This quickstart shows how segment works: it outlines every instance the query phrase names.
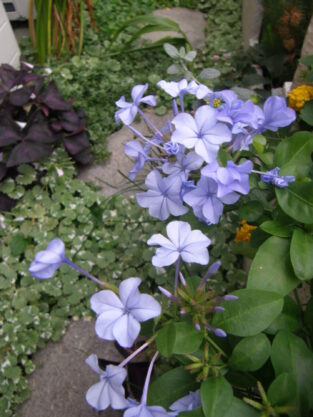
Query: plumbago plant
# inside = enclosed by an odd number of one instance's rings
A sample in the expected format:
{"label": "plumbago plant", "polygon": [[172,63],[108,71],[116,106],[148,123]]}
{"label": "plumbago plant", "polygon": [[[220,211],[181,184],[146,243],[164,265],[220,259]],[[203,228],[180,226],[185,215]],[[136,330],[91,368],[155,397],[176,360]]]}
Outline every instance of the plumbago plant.
{"label": "plumbago plant", "polygon": [[[154,96],[144,96],[148,85],[136,85],[132,91],[132,102],[122,97],[117,102],[116,122],[122,121],[138,138],[125,144],[125,153],[136,160],[129,174],[132,182],[145,165],[152,168],[145,181],[147,190],[136,195],[139,206],[148,208],[150,216],[163,221],[173,216],[186,216],[181,220],[171,220],[166,227],[166,236],[159,233],[152,235],[146,243],[157,248],[151,262],[157,269],[175,265],[175,272],[170,285],[159,288],[160,294],[147,295],[139,292],[140,277],[126,278],[117,288],[110,283],[98,280],[66,257],[63,241],[53,239],[45,250],[37,253],[29,268],[30,273],[37,279],[49,279],[62,264],[68,265],[96,282],[102,289],[90,298],[91,309],[97,314],[95,330],[100,339],[114,341],[131,353],[120,363],[101,368],[95,354],[85,360],[101,379],[87,391],[86,398],[89,404],[100,412],[108,407],[124,410],[124,417],[173,416],[196,417],[311,416],[313,407],[312,301],[308,302],[305,312],[289,295],[305,281],[310,281],[313,275],[312,258],[313,190],[311,153],[313,149],[313,135],[309,132],[298,132],[280,141],[276,149],[264,137],[277,139],[275,131],[294,122],[296,115],[281,97],[269,97],[262,108],[250,101],[242,102],[231,89],[215,92],[193,81],[162,82],[158,85],[173,98],[173,117],[162,129],[158,129],[140,108],[141,104],[156,105]],[[246,212],[248,220],[254,217],[264,233],[259,235],[259,246],[251,267],[246,288],[224,294],[215,294],[210,282],[222,264],[219,260],[209,265],[210,227],[219,223],[223,211]],[[133,399],[131,392],[126,395],[127,364],[144,350],[150,352],[152,358],[140,398]],[[193,263],[206,266],[206,271],[200,277],[181,273],[181,266]],[[132,123],[138,113],[151,128],[151,137],[143,136]],[[208,236],[185,221],[189,206],[206,229]],[[185,112],[183,97],[192,93],[199,101],[194,113]],[[133,347],[142,327],[146,338],[139,346]],[[149,388],[151,374],[157,360],[155,377]],[[254,228],[243,222],[243,234]]]}

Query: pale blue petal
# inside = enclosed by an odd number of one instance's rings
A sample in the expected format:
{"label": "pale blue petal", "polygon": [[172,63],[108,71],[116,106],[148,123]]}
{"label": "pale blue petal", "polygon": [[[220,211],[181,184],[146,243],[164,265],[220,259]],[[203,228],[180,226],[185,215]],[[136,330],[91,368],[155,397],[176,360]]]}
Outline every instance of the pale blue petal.
{"label": "pale blue petal", "polygon": [[136,302],[138,298],[139,294],[139,292],[138,288],[141,283],[141,279],[136,277],[132,277],[122,281],[119,287],[119,294],[121,301],[125,307],[129,308],[132,302]]}
{"label": "pale blue petal", "polygon": [[161,267],[168,266],[176,262],[180,254],[177,250],[169,250],[165,248],[161,247],[156,250],[156,255],[152,257],[152,262],[153,266],[157,267]]}
{"label": "pale blue petal", "polygon": [[123,311],[121,310],[113,310],[113,309],[104,312],[98,316],[98,317],[95,324],[95,331],[98,337],[105,340],[115,340],[115,335],[114,337],[113,330],[114,326],[119,319],[123,316]]}
{"label": "pale blue petal", "polygon": [[138,336],[140,332],[140,325],[138,321],[130,314],[125,314],[117,320],[114,324],[113,329],[113,334],[115,339],[119,344],[120,346],[125,347],[132,347],[134,342]]}
{"label": "pale blue petal", "polygon": [[139,298],[135,305],[131,307],[130,311],[132,315],[137,321],[142,322],[158,316],[161,314],[161,307],[159,303],[151,296],[147,294],[140,294]]}
{"label": "pale blue petal", "polygon": [[123,304],[121,302],[118,297],[113,291],[109,290],[103,290],[92,295],[90,299],[90,305],[92,310],[98,315],[105,311],[118,310],[120,310],[124,308]]}
{"label": "pale blue petal", "polygon": [[86,364],[95,372],[100,375],[105,375],[105,371],[104,371],[99,367],[98,363],[98,359],[97,355],[93,354],[91,354],[85,361]]}
{"label": "pale blue petal", "polygon": [[86,400],[90,406],[94,407],[97,411],[101,411],[104,410],[110,406],[110,402],[108,390],[108,382],[105,380],[101,380],[101,381],[91,386],[88,390],[86,394]]}

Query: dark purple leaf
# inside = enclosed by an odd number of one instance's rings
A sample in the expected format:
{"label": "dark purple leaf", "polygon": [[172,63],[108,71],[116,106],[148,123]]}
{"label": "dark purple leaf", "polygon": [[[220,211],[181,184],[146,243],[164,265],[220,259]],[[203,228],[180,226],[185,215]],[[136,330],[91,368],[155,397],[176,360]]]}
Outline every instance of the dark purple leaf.
{"label": "dark purple leaf", "polygon": [[14,91],[9,94],[9,101],[12,105],[17,106],[23,106],[27,104],[30,100],[30,97],[33,91],[33,87],[23,87]]}
{"label": "dark purple leaf", "polygon": [[63,129],[60,123],[58,122],[53,122],[50,126],[52,130],[56,132],[60,132]]}
{"label": "dark purple leaf", "polygon": [[87,131],[84,131],[74,136],[64,138],[64,144],[66,149],[70,155],[75,155],[81,152],[89,147],[89,135]]}
{"label": "dark purple leaf", "polygon": [[3,115],[0,119],[0,147],[2,147],[10,145],[18,142],[22,139],[22,135],[20,130],[14,121],[13,121],[9,118],[5,118]]}
{"label": "dark purple leaf", "polygon": [[27,131],[26,133],[25,140],[28,141],[39,143],[45,143],[47,144],[52,143],[58,140],[59,136],[51,131],[47,125],[42,123],[43,124],[33,124],[29,127],[27,127]]}
{"label": "dark purple leaf", "polygon": [[62,98],[62,97],[53,81],[51,81],[45,91],[38,99],[42,104],[52,110],[59,111],[66,111],[71,110],[72,106]]}
{"label": "dark purple leaf", "polygon": [[8,159],[7,163],[7,167],[11,167],[26,163],[34,162],[40,160],[41,158],[49,156],[53,152],[53,147],[49,145],[44,144],[40,144],[33,142],[28,141],[24,141],[17,145],[12,151]]}
{"label": "dark purple leaf", "polygon": [[0,181],[5,177],[7,170],[6,164],[4,162],[0,162]]}
{"label": "dark purple leaf", "polygon": [[0,67],[0,79],[4,87],[8,90],[9,90],[15,85],[17,85],[20,78],[20,75],[18,71],[14,68],[8,64],[2,64]]}
{"label": "dark purple leaf", "polygon": [[42,110],[43,114],[47,117],[49,116],[49,108],[45,106],[42,106]]}
{"label": "dark purple leaf", "polygon": [[81,164],[86,165],[87,165],[91,164],[93,160],[93,156],[88,148],[77,154],[73,155],[72,154],[73,159]]}
{"label": "dark purple leaf", "polygon": [[7,94],[7,90],[0,84],[0,105],[1,105],[4,99]]}

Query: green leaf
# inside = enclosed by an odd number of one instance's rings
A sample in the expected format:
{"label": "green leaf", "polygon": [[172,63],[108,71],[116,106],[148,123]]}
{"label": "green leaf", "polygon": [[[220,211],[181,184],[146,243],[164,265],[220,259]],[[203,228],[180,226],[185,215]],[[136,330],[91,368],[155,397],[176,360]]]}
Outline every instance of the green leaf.
{"label": "green leaf", "polygon": [[274,165],[280,167],[279,175],[293,175],[297,177],[303,177],[307,176],[312,166],[311,154],[313,150],[313,134],[310,132],[297,132],[283,141],[277,146],[274,159]]}
{"label": "green leaf", "polygon": [[204,417],[204,415],[201,407],[200,407],[190,411],[184,412],[180,412],[179,415],[181,417]]}
{"label": "green leaf", "polygon": [[223,417],[230,408],[233,398],[233,393],[231,385],[227,381],[224,377],[220,376],[221,377],[210,377],[205,381],[201,384],[200,391],[202,407],[204,412],[205,417]]}
{"label": "green leaf", "polygon": [[232,293],[240,298],[235,301],[221,303],[226,310],[215,315],[212,323],[214,327],[221,328],[227,332],[234,335],[244,337],[256,335],[266,329],[269,325],[280,313],[283,307],[283,300],[279,294],[267,291],[250,289],[241,289]]}
{"label": "green leaf", "polygon": [[294,406],[295,404],[294,394],[296,390],[296,382],[293,374],[285,372],[287,373],[282,373],[273,381],[268,390],[267,395],[269,400],[272,405],[277,406]]}
{"label": "green leaf", "polygon": [[272,346],[271,360],[274,368],[275,374],[277,376],[284,373],[291,373],[294,378],[296,386],[293,396],[296,400],[297,407],[296,416],[307,417],[309,416],[309,410],[313,405],[313,400],[312,396],[313,388],[313,355],[303,340],[299,337],[287,331],[280,331],[275,337]]}
{"label": "green leaf", "polygon": [[270,325],[266,330],[266,333],[270,334],[274,334],[278,333],[278,331],[282,330],[297,331],[301,326],[301,311],[299,306],[293,300],[290,296],[286,296],[284,300],[284,306],[282,311],[274,321]]}
{"label": "green leaf", "polygon": [[294,274],[291,264],[289,254],[290,240],[272,236],[265,241],[259,248],[250,268],[248,279],[247,288],[252,289],[259,289],[276,292],[283,296],[287,294],[295,288],[300,283]]}
{"label": "green leaf", "polygon": [[264,151],[267,141],[266,142],[266,137],[262,135],[258,134],[254,136],[253,141],[253,145],[256,150],[259,154],[262,154]]}
{"label": "green leaf", "polygon": [[202,70],[199,76],[201,79],[205,80],[209,80],[217,78],[221,75],[220,71],[214,68],[206,68]]}
{"label": "green leaf", "polygon": [[300,280],[310,280],[313,276],[313,236],[310,234],[300,229],[295,229],[291,240],[290,253],[291,262],[295,273]]}
{"label": "green leaf", "polygon": [[197,384],[193,375],[186,371],[185,371],[184,367],[178,367],[167,372],[152,382],[149,389],[148,401],[149,405],[159,405],[167,408],[174,402],[178,399],[188,394],[189,392],[197,389]]}
{"label": "green leaf", "polygon": [[29,240],[24,237],[23,233],[16,233],[13,237],[10,245],[12,256],[16,256],[17,257],[24,253],[27,246],[28,246]]}
{"label": "green leaf", "polygon": [[269,339],[263,334],[262,333],[242,339],[235,347],[230,358],[229,363],[230,366],[236,369],[244,371],[255,371],[261,368],[265,363],[269,357],[271,352],[271,345]]}
{"label": "green leaf", "polygon": [[175,336],[175,340],[173,348],[173,353],[180,354],[185,354],[195,352],[200,346],[203,339],[203,334],[195,329],[193,325],[185,322],[179,323],[174,323],[175,330],[174,332]]}
{"label": "green leaf", "polygon": [[235,397],[234,396],[230,407],[223,417],[259,417],[259,412],[248,405],[238,398]]}
{"label": "green leaf", "polygon": [[173,323],[169,323],[160,330],[157,335],[156,339],[156,343],[157,349],[160,353],[162,355],[166,357],[170,357],[173,352],[173,351],[175,340],[176,333],[175,332],[175,327]]}
{"label": "green leaf", "polygon": [[309,67],[312,66],[313,66],[313,55],[309,55],[302,57],[299,59],[299,63],[300,62],[305,65]]}
{"label": "green leaf", "polygon": [[313,102],[312,100],[308,102],[307,102],[301,110],[300,113],[300,118],[309,125],[312,126],[313,126]]}
{"label": "green leaf", "polygon": [[269,220],[264,222],[259,226],[265,232],[274,236],[285,238],[286,237],[290,237],[292,234],[293,230],[292,226],[281,223],[279,221],[273,220]]}
{"label": "green leaf", "polygon": [[173,45],[168,43],[165,43],[163,46],[164,49],[167,54],[168,55],[172,58],[175,59],[180,57],[178,49]]}
{"label": "green leaf", "polygon": [[[304,313],[304,321],[305,325],[309,331],[311,335],[312,341],[313,339],[313,319],[312,321],[313,313],[313,298],[312,296],[306,307],[306,309]],[[311,292],[312,294],[312,289]]]}
{"label": "green leaf", "polygon": [[287,188],[275,188],[275,191],[279,206],[287,215],[300,222],[307,224],[313,224],[313,182],[295,182],[290,184]]}
{"label": "green leaf", "polygon": [[248,222],[253,222],[260,218],[264,211],[264,208],[262,204],[258,201],[250,201],[244,205],[239,208],[239,213],[241,218],[245,219]]}

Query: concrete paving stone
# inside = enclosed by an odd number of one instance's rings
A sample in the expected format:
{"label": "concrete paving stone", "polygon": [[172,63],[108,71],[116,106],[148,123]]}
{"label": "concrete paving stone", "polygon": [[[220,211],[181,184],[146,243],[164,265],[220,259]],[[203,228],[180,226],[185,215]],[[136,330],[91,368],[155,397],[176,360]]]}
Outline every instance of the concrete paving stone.
{"label": "concrete paving stone", "polygon": [[[128,195],[134,194],[135,191],[126,193],[122,192],[132,184],[118,172],[121,171],[127,178],[129,170],[133,167],[133,162],[124,152],[124,145],[126,141],[135,139],[134,134],[125,125],[121,130],[109,136],[108,141],[108,150],[111,154],[110,159],[94,165],[81,169],[79,173],[78,178],[85,181],[90,181],[101,188],[98,193],[108,196],[110,196],[118,192]],[[172,113],[170,112],[166,115],[162,116],[158,116],[153,112],[146,113],[159,130],[166,122],[172,118]],[[140,122],[132,124],[133,126],[142,133],[147,136],[152,135],[145,122],[141,120]],[[147,171],[136,178],[136,182],[140,178],[143,182],[148,171]]]}
{"label": "concrete paving stone", "polygon": [[88,321],[79,320],[71,322],[66,333],[59,343],[49,342],[47,346],[34,355],[35,371],[28,379],[31,391],[30,398],[19,407],[16,414],[20,417],[94,417],[98,416],[121,417],[122,412],[109,409],[102,412],[98,412],[88,405],[85,399],[85,395],[89,387],[97,382],[99,378],[85,363],[85,359],[94,352],[99,357],[118,362],[123,359],[114,346],[113,342],[107,342],[99,339],[96,335],[94,329],[94,320]]}
{"label": "concrete paving stone", "polygon": [[[206,22],[204,16],[200,11],[187,9],[187,8],[176,7],[172,8],[168,8],[155,10],[152,15],[168,18],[178,23],[183,32],[185,33],[189,41],[193,48],[198,49],[204,47],[206,43],[205,30],[206,26]],[[178,33],[174,32],[152,32],[143,36],[144,39],[154,42],[167,36],[182,36]]]}

